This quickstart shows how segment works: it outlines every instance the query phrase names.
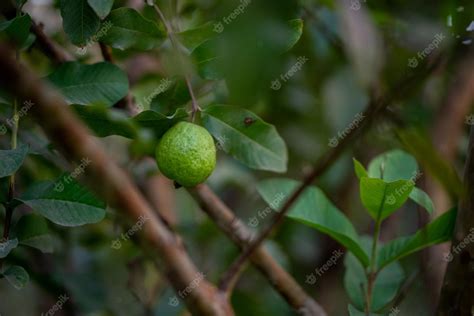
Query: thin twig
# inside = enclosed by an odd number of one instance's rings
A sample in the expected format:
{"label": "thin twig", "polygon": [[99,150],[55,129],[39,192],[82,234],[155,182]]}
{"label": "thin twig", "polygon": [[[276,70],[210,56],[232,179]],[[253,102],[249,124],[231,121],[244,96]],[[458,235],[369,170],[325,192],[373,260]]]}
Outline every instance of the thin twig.
{"label": "thin twig", "polygon": [[190,77],[186,70],[184,63],[179,41],[176,37],[172,25],[168,22],[163,13],[157,4],[154,4],[155,11],[156,11],[165,26],[169,38],[172,45],[176,51],[178,55],[178,57],[188,90],[191,98],[192,104],[192,114],[191,118],[193,122],[195,120],[195,116],[198,111],[201,111],[194,93]]}

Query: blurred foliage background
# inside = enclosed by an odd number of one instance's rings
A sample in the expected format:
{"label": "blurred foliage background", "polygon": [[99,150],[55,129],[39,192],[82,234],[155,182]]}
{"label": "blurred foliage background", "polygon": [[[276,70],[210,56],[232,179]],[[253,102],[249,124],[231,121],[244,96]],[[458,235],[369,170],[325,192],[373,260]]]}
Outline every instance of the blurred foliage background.
{"label": "blurred foliage background", "polygon": [[[373,228],[368,215],[363,211],[351,159],[355,157],[365,164],[382,151],[408,146],[399,136],[400,130],[415,126],[447,163],[461,173],[465,158],[469,125],[463,120],[472,112],[472,102],[453,118],[447,100],[459,72],[459,65],[472,45],[474,14],[474,3],[470,1],[444,1],[427,3],[422,1],[249,1],[243,12],[228,24],[218,38],[205,48],[220,57],[215,70],[225,80],[207,80],[201,65],[196,63],[200,52],[191,54],[186,62],[201,108],[213,103],[231,104],[250,110],[275,126],[288,146],[289,160],[287,177],[301,179],[318,157],[330,149],[329,140],[345,130],[358,114],[365,109],[372,95],[395,95],[395,100],[369,130],[354,142],[324,175],[316,183],[351,220],[359,232],[370,233]],[[110,244],[132,225],[112,209],[108,209],[106,218],[99,223],[68,229],[49,223],[54,239],[54,253],[46,254],[27,249],[16,249],[11,261],[28,265],[32,282],[19,292],[0,280],[0,315],[35,315],[49,310],[63,293],[69,293],[71,299],[57,315],[184,315],[183,303],[176,307],[167,303],[175,294],[155,268],[150,257],[132,242],[124,242],[119,250],[112,248]],[[306,276],[322,266],[339,246],[324,235],[288,219],[267,244],[273,255],[331,315],[347,315],[348,296],[344,293],[342,260],[318,279],[315,285],[305,283]],[[196,264],[210,280],[217,281],[239,251],[202,212],[186,190],[173,188],[169,181],[161,179],[162,191],[157,198],[172,210],[170,215]],[[257,181],[279,175],[269,172],[252,170],[219,150],[217,169],[207,182],[245,223],[266,207],[256,190]],[[138,101],[150,94],[164,78],[174,78],[181,73],[169,41],[165,40],[161,45],[149,51],[113,49],[112,54],[117,64],[127,72],[133,97]],[[400,308],[400,315],[432,315],[436,304],[440,272],[434,272],[428,263],[438,262],[443,265],[443,260],[427,251],[403,261],[404,270],[415,279]],[[296,315],[258,272],[250,266],[238,284],[233,300],[237,315]],[[62,173],[53,149],[34,122],[27,115],[21,122],[20,140],[32,146],[34,154],[29,156],[17,177],[17,187],[23,189],[40,180],[54,179]],[[158,1],[169,21],[181,32],[224,19],[243,2],[208,0]],[[45,32],[73,56],[87,64],[103,60],[98,43],[91,44],[84,55],[68,40],[63,30],[58,1],[29,0],[23,9],[36,21],[43,23]],[[106,150],[144,184],[149,174],[156,172],[156,165],[138,157],[144,146],[119,136],[100,138]],[[429,220],[414,203],[408,203],[383,226],[382,239],[410,234]],[[420,184],[432,195],[438,216],[457,202],[424,166],[429,162],[419,161],[424,172]],[[44,76],[50,74],[55,65],[36,49],[22,53],[22,62]],[[397,95],[399,87],[411,73],[424,70],[437,58],[444,60],[438,68],[404,95]],[[283,48],[289,35],[288,20],[303,19],[303,31],[300,40],[288,52]],[[150,20],[158,21],[157,13],[141,1],[115,1],[114,8],[125,6],[135,8]],[[447,154],[436,136],[439,131],[457,136],[449,141],[455,149]],[[439,46],[421,59],[418,54],[431,44],[437,34],[443,34]],[[173,112],[178,101],[167,103],[152,101],[151,106]],[[300,60],[305,60],[299,70],[285,80],[281,78]],[[0,136],[1,149],[8,149],[9,137]],[[442,118],[453,120],[445,123],[450,129],[438,130]],[[2,116],[10,117],[10,107],[1,106]],[[29,209],[23,208],[14,216],[14,222]],[[410,67],[409,60],[416,57],[418,67]],[[271,88],[276,79],[281,80],[279,89]],[[173,95],[187,102],[190,96]],[[420,152],[427,161],[431,158],[427,152]]]}

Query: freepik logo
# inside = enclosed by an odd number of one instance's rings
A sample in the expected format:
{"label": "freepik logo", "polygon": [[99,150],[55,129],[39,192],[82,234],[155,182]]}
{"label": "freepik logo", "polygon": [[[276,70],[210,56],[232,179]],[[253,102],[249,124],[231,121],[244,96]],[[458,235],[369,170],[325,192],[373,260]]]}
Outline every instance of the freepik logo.
{"label": "freepik logo", "polygon": [[241,4],[237,7],[227,16],[222,19],[222,21],[216,22],[214,25],[214,32],[218,33],[222,33],[225,29],[224,24],[228,25],[234,21],[239,15],[243,14],[245,10],[249,5],[251,2],[251,0],[240,0]]}
{"label": "freepik logo", "polygon": [[394,193],[389,195],[386,200],[387,204],[392,205],[394,205],[399,197],[403,195],[411,186],[415,186],[416,181],[423,175],[419,170],[415,171],[413,175],[406,184],[401,187],[396,189]]}
{"label": "freepik logo", "polygon": [[65,187],[65,183],[68,184],[70,183],[77,178],[82,174],[83,174],[86,168],[91,162],[92,161],[88,158],[83,158],[78,166],[74,169],[72,173],[66,176],[55,184],[54,189],[57,192],[61,192],[63,191]]}
{"label": "freepik logo", "polygon": [[328,271],[332,267],[336,265],[338,261],[344,254],[344,252],[341,249],[333,251],[333,254],[324,265],[319,268],[316,268],[315,273],[312,273],[306,276],[306,283],[312,285],[316,284],[317,280],[317,276],[321,277],[322,275]]}
{"label": "freepik logo", "polygon": [[106,21],[96,34],[91,37],[87,42],[85,46],[77,48],[77,54],[82,55],[86,54],[87,50],[95,43],[99,41],[103,36],[105,36],[113,25],[113,23],[109,21]]}
{"label": "freepik logo", "polygon": [[430,55],[434,50],[438,48],[441,43],[445,38],[445,36],[443,33],[440,33],[436,34],[433,40],[426,48],[421,51],[418,52],[416,56],[414,56],[408,60],[408,66],[412,68],[416,68],[420,62]]}
{"label": "freepik logo", "polygon": [[348,136],[350,132],[358,128],[363,120],[365,119],[365,116],[362,112],[355,115],[355,116],[349,125],[343,130],[338,132],[337,135],[329,139],[328,143],[328,147],[329,146],[334,148],[338,146],[340,141],[341,141]]}
{"label": "freepik logo", "polygon": [[309,60],[306,56],[301,56],[297,58],[297,62],[284,74],[280,74],[279,78],[277,78],[271,82],[271,84],[270,88],[276,91],[280,89],[282,86],[282,80],[284,84],[285,83],[291,79],[296,73],[300,71],[305,63]]}
{"label": "freepik logo", "polygon": [[255,216],[251,217],[248,221],[248,225],[251,227],[257,227],[259,224],[259,219],[257,218],[263,219],[269,215],[272,211],[278,209],[278,208],[286,197],[286,195],[281,192],[276,195],[272,201],[269,206],[268,206],[264,209],[257,212],[258,218],[257,216]]}
{"label": "freepik logo", "polygon": [[465,123],[468,125],[472,125],[470,126],[474,125],[474,114],[469,114],[471,115],[467,115],[465,119]]}
{"label": "freepik logo", "polygon": [[[350,8],[355,11],[357,11],[361,9],[361,2],[358,0],[350,0],[351,4],[350,3]],[[363,0],[364,4],[366,1],[367,0]]]}
{"label": "freepik logo", "polygon": [[[180,298],[183,299],[187,296],[194,290],[198,287],[200,283],[204,280],[205,276],[202,272],[199,272],[187,287],[177,293]],[[179,300],[177,296],[174,296],[169,298],[169,305],[175,307],[179,305]]]}
{"label": "freepik logo", "polygon": [[64,305],[69,299],[69,298],[67,295],[63,294],[58,299],[58,300],[55,305],[54,305],[45,313],[41,313],[41,316],[52,316],[62,309]]}
{"label": "freepik logo", "polygon": [[117,250],[121,248],[122,246],[122,242],[121,240],[125,241],[129,241],[132,236],[142,229],[145,224],[150,218],[146,216],[140,216],[138,220],[126,233],[122,233],[120,237],[121,238],[116,239],[112,241],[111,246],[112,248]]}
{"label": "freepik logo", "polygon": [[452,246],[452,251],[446,254],[445,254],[444,258],[447,262],[451,262],[454,258],[454,255],[459,255],[465,247],[466,248],[470,243],[474,242],[474,228],[471,228],[469,234],[457,245],[453,247]]}
{"label": "freepik logo", "polygon": [[[28,112],[34,104],[31,100],[28,100],[23,103],[23,105],[12,118],[6,120],[6,124],[11,127],[13,127],[22,117],[26,116]],[[7,127],[3,124],[1,125],[0,126],[0,135],[4,135],[7,131]]]}
{"label": "freepik logo", "polygon": [[145,108],[149,107],[153,99],[158,95],[164,92],[170,88],[173,83],[173,81],[168,78],[165,78],[161,79],[158,85],[153,91],[151,94],[144,98],[144,104],[137,104],[136,107],[139,112],[143,111]]}

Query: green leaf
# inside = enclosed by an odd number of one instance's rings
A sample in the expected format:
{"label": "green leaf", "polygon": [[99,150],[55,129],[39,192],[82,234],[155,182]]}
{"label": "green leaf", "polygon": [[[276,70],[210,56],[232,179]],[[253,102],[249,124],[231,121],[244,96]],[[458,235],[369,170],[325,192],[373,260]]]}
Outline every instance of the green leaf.
{"label": "green leaf", "polygon": [[[355,229],[352,224],[343,213],[334,206],[327,198],[321,190],[316,187],[312,186],[305,190],[305,191],[292,207],[288,215],[288,217],[318,230],[328,235],[340,243],[353,253],[364,266],[368,266],[369,262],[369,258],[360,244],[359,237]],[[288,179],[273,179],[263,181],[258,184],[258,192],[267,203],[272,204],[276,196],[281,196],[288,197],[296,190],[300,183],[296,181]]]}
{"label": "green leaf", "polygon": [[188,118],[188,114],[185,109],[180,108],[171,116],[166,116],[160,113],[150,110],[144,111],[139,114],[133,118],[133,121],[143,128],[147,128],[153,131],[156,137],[160,138],[167,130],[180,121],[186,120]]}
{"label": "green leaf", "polygon": [[100,18],[100,19],[104,19],[110,12],[114,3],[114,0],[87,0],[87,1],[90,6]]}
{"label": "green leaf", "polygon": [[380,155],[373,159],[369,165],[368,172],[369,177],[382,179],[381,171],[383,168],[383,180],[390,182],[398,180],[409,180],[415,178],[418,172],[418,165],[414,157],[403,151],[396,149]]}
{"label": "green leaf", "polygon": [[[371,307],[371,310],[376,312],[382,309],[392,302],[396,296],[404,280],[405,275],[401,266],[398,262],[394,262],[378,274],[374,283]],[[365,293],[367,289],[367,278],[365,269],[356,259],[352,253],[347,253],[344,262],[346,269],[344,277],[344,284],[346,292],[349,296],[352,303],[358,310],[364,310],[365,302]],[[371,237],[365,236],[361,238],[365,252],[370,249],[372,242]]]}
{"label": "green leaf", "polygon": [[356,174],[359,179],[360,179],[363,177],[368,177],[368,174],[366,170],[362,164],[357,160],[354,158],[353,157],[354,169]]}
{"label": "green leaf", "polygon": [[87,0],[60,0],[60,7],[64,30],[73,44],[80,46],[85,46],[92,36],[96,34],[100,27],[100,19],[89,5]]}
{"label": "green leaf", "polygon": [[118,135],[132,139],[137,135],[137,128],[134,123],[130,120],[128,116],[121,111],[113,109],[108,109],[101,106],[72,105],[73,108],[78,115],[98,137],[106,137],[112,135]]}
{"label": "green leaf", "polygon": [[[64,175],[58,179],[55,183],[49,181],[41,183],[32,188],[23,194],[19,199],[21,201],[51,221],[59,225],[66,226],[79,226],[92,223],[96,223],[102,220],[105,216],[105,204],[99,200],[88,190],[76,182],[73,175],[82,173],[83,171],[79,165],[71,175]],[[82,163],[83,168],[87,167],[86,163]]]}
{"label": "green leaf", "polygon": [[[349,316],[366,316],[368,315],[364,312],[360,311],[357,309],[352,305],[348,305],[348,308]],[[378,314],[370,313],[369,316],[382,316],[382,314]]]}
{"label": "green leaf", "polygon": [[434,210],[434,205],[431,199],[427,193],[420,189],[416,187],[415,186],[410,194],[410,199],[417,203],[419,205],[423,207],[427,210],[429,214],[433,214]]}
{"label": "green leaf", "polygon": [[158,26],[155,22],[145,19],[140,13],[133,9],[127,8],[120,8],[112,11],[106,21],[110,22],[111,26],[107,33],[99,39],[100,41],[115,48],[123,50],[133,48],[139,50],[150,50],[161,44],[166,35],[163,29]]}
{"label": "green leaf", "polygon": [[5,278],[15,289],[20,290],[24,288],[29,281],[29,276],[27,272],[23,267],[14,265],[7,268],[2,274]]}
{"label": "green leaf", "polygon": [[277,172],[285,172],[287,169],[287,150],[285,142],[279,135],[275,127],[265,122],[252,112],[236,107],[221,105],[216,105],[206,108],[202,113],[202,117],[203,123],[207,130],[218,140],[221,145],[223,150],[249,167],[255,169],[272,171]]}
{"label": "green leaf", "polygon": [[191,98],[185,80],[174,80],[174,82],[167,85],[167,89],[155,96],[152,100],[150,106],[151,109],[162,114],[169,115],[175,112],[178,107],[185,105]]}
{"label": "green leaf", "polygon": [[49,233],[49,231],[46,220],[43,217],[33,213],[31,213],[21,217],[19,221],[15,227],[15,234],[21,244],[24,245],[41,250],[44,253],[53,253],[53,241],[52,237]]}
{"label": "green leaf", "polygon": [[28,153],[28,146],[24,145],[21,145],[15,149],[11,150],[0,150],[0,178],[12,175],[14,173],[19,169],[26,157]]}
{"label": "green leaf", "polygon": [[452,209],[439,217],[412,236],[399,238],[390,242],[381,248],[378,260],[378,266],[380,270],[393,262],[432,245],[442,243],[451,239],[454,231],[456,219],[456,209]]}
{"label": "green leaf", "polygon": [[[222,70],[222,63],[225,62],[219,54],[219,37],[213,37],[194,48],[191,55],[197,66],[200,76],[205,79],[214,80],[218,80],[223,78],[224,74]],[[300,19],[294,19],[287,22],[287,30],[288,35],[284,43],[277,43],[275,47],[268,47],[268,49],[272,49],[276,54],[281,54],[292,48],[298,41],[302,35],[303,27],[303,21]],[[200,30],[204,33],[210,34],[210,26],[206,26],[206,29]],[[193,44],[197,43],[199,41],[194,41]]]}
{"label": "green leaf", "polygon": [[30,37],[31,17],[27,14],[22,15],[11,20],[0,23],[0,31],[5,31],[9,38],[13,40],[19,47],[23,47],[27,46],[28,41]]}
{"label": "green leaf", "polygon": [[360,195],[363,204],[373,219],[381,221],[390,215],[404,204],[408,198],[413,188],[413,182],[405,180],[400,180],[387,183],[380,179],[363,177],[360,181]]}
{"label": "green leaf", "polygon": [[86,105],[94,103],[111,106],[127,95],[129,87],[127,75],[118,67],[110,63],[106,62],[97,63],[92,65],[86,65],[76,62],[67,62],[58,67],[48,78],[62,93],[68,102],[71,103]]}
{"label": "green leaf", "polygon": [[206,41],[218,35],[214,29],[214,22],[209,22],[196,28],[187,30],[179,33],[176,35],[180,38],[180,43],[184,45],[191,52],[200,45]]}
{"label": "green leaf", "polygon": [[10,239],[4,242],[0,242],[0,259],[7,257],[10,252],[15,248],[18,246],[18,239],[14,238],[16,239]]}

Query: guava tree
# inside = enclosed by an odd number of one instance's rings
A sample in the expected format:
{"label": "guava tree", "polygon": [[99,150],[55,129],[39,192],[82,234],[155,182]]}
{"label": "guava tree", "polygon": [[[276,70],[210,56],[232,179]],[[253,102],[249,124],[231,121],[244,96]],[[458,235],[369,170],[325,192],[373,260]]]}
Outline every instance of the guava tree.
{"label": "guava tree", "polygon": [[[393,315],[472,315],[474,291],[472,260],[474,255],[473,164],[474,133],[466,133],[474,118],[470,113],[474,99],[473,4],[453,5],[434,4],[434,10],[422,14],[423,4],[398,5],[393,13],[387,4],[361,1],[268,2],[63,0],[42,3],[18,0],[1,2],[0,43],[0,195],[3,235],[0,245],[0,314],[5,315],[184,315]],[[32,297],[31,304],[18,304],[14,299]],[[418,285],[430,284],[428,292]]]}

